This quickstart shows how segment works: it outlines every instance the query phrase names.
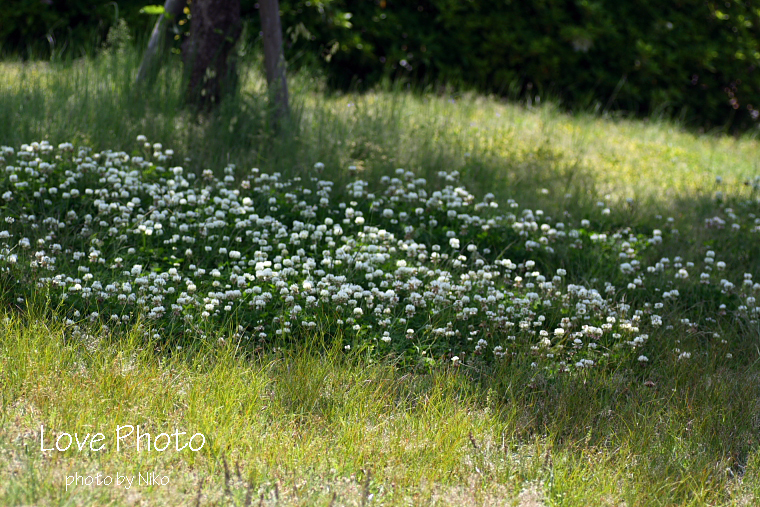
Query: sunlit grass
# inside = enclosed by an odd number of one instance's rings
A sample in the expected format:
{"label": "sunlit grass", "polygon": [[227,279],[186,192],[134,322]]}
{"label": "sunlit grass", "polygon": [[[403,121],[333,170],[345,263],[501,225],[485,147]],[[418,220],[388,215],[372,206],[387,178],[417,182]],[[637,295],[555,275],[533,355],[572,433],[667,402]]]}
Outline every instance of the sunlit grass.
{"label": "sunlit grass", "polygon": [[[191,504],[201,481],[203,500],[242,505],[247,493],[275,505],[278,493],[286,505],[327,504],[335,493],[337,505],[360,504],[367,491],[381,504],[429,503],[436,499],[440,505],[500,505],[518,502],[521,490],[532,487],[540,505],[579,505],[590,502],[601,505],[744,505],[758,486],[754,468],[758,458],[751,420],[760,386],[758,375],[744,372],[681,370],[676,377],[651,377],[651,388],[629,372],[548,383],[531,379],[532,372],[513,368],[485,378],[452,369],[408,375],[383,362],[372,364],[328,351],[266,353],[251,360],[236,356],[232,345],[161,358],[130,336],[92,348],[65,343],[62,328],[39,321],[29,324],[15,318],[6,322],[0,338],[0,371],[3,379],[0,447],[5,457],[0,472],[4,477],[0,491],[4,504],[85,505],[138,498],[150,503]],[[39,425],[51,433],[104,432],[110,445],[117,424],[138,424],[151,433],[175,428],[207,434],[210,440],[201,452],[136,452],[134,447],[122,451],[40,453]],[[103,487],[65,489],[65,475],[100,471],[106,474],[160,472],[171,479],[169,486],[136,487],[132,492]]]}
{"label": "sunlit grass", "polygon": [[609,195],[615,200],[656,198],[661,201],[693,196],[698,190],[713,189],[718,175],[729,188],[757,176],[760,165],[754,156],[760,145],[751,133],[742,138],[693,134],[665,121],[647,122],[563,114],[550,104],[531,107],[473,95],[455,96],[411,93],[390,89],[359,95],[325,95],[316,81],[305,74],[291,78],[297,133],[284,135],[272,142],[265,122],[265,83],[257,69],[244,71],[239,96],[223,106],[218,116],[197,116],[182,109],[178,68],[169,68],[149,91],[137,89],[131,83],[138,61],[132,53],[118,57],[103,56],[94,64],[79,61],[66,65],[2,63],[0,102],[6,120],[0,129],[5,144],[16,145],[35,139],[49,139],[52,143],[81,141],[98,148],[125,149],[139,133],[189,155],[199,167],[217,167],[229,161],[243,167],[272,164],[287,174],[304,169],[305,160],[323,160],[330,168],[355,165],[381,175],[399,166],[427,175],[440,169],[460,170],[470,178],[471,186],[484,185],[483,178],[498,179],[496,189],[506,194],[546,187],[554,193],[580,192],[583,199]]}

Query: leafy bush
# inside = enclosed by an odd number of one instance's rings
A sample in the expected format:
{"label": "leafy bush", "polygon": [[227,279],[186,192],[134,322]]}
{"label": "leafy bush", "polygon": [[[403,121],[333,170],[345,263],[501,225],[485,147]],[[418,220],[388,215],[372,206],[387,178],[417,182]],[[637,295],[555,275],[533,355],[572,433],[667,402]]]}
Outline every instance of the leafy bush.
{"label": "leafy bush", "polygon": [[314,29],[311,40],[300,39],[290,54],[316,46],[327,56],[323,61],[333,85],[345,87],[351,83],[371,84],[384,76],[403,77],[413,81],[440,80],[502,94],[513,94],[533,99],[544,94],[557,95],[568,108],[620,109],[641,114],[675,114],[706,127],[729,125],[740,130],[756,124],[760,102],[760,74],[755,70],[760,62],[760,11],[747,1],[680,0],[676,2],[619,2],[611,0],[544,0],[532,2],[489,2],[481,0],[428,0],[413,2],[386,1],[360,2],[346,0],[331,3],[334,9],[350,12],[349,25],[326,33]]}

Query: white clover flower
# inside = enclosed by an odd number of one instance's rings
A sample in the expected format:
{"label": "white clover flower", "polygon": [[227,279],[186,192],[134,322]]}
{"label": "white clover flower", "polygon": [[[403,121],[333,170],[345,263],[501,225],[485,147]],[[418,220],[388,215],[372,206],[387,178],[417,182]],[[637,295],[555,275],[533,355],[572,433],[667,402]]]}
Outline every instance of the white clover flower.
{"label": "white clover flower", "polygon": [[621,264],[620,267],[621,272],[625,274],[630,274],[634,272],[634,268],[631,264],[626,262]]}
{"label": "white clover flower", "polygon": [[[262,325],[250,338],[292,334],[292,323],[301,322],[304,329],[315,329],[322,310],[343,312],[335,322],[388,344],[393,336],[416,338],[412,321],[414,314],[430,315],[439,327],[415,331],[422,337],[439,337],[450,343],[474,341],[479,354],[490,348],[477,325],[486,322],[515,346],[514,355],[527,347],[565,371],[567,367],[590,368],[595,362],[577,357],[582,350],[603,362],[612,360],[595,341],[604,336],[635,349],[646,344],[645,333],[663,326],[662,303],[680,297],[667,276],[658,278],[657,273],[686,278],[696,266],[677,257],[644,267],[635,259],[639,246],[666,242],[660,229],[641,241],[633,232],[600,230],[592,234],[593,248],[614,246],[613,259],[623,274],[632,274],[630,288],[656,289],[652,303],[639,300],[626,304],[617,299],[619,289],[606,280],[590,280],[599,289],[563,283],[565,268],[548,275],[536,271],[534,261],[487,260],[476,253],[492,254],[482,243],[463,241],[481,229],[497,236],[506,228],[520,235],[527,248],[540,251],[572,245],[582,233],[545,216],[542,210],[521,210],[513,199],[506,202],[512,213],[491,216],[492,193],[479,202],[459,184],[457,172],[442,172],[444,188],[434,191],[404,168],[382,179],[383,191],[375,196],[366,182],[353,177],[343,202],[332,197],[333,183],[316,177],[288,179],[253,169],[238,187],[232,184],[235,167],[227,166],[222,181],[210,170],[204,171],[204,181],[179,167],[160,168],[170,174],[159,184],[143,178],[143,170],[172,154],[140,136],[148,156],[79,151],[76,162],[92,188],[87,188],[78,171],[55,173],[58,168],[44,161],[44,142],[22,148],[29,155],[19,167],[2,166],[8,182],[12,173],[20,184],[30,180],[35,187],[14,189],[10,199],[33,198],[45,203],[44,209],[64,209],[61,215],[36,217],[22,210],[6,218],[16,232],[0,231],[0,263],[20,262],[41,275],[49,267],[55,274],[34,280],[41,289],[48,283],[90,314],[89,301],[110,300],[126,307],[124,316],[108,320],[129,322],[139,311],[152,319],[178,318],[190,327],[202,319],[224,319],[244,305],[250,312],[277,312],[254,325]],[[130,233],[153,245],[163,244],[175,265],[163,271],[144,269],[143,247],[130,246]],[[760,308],[744,288],[760,289],[747,274],[741,282],[720,281],[722,291],[740,291],[737,315],[754,319]],[[416,229],[440,226],[431,216],[446,213],[458,226],[445,232],[451,251],[418,238]],[[699,279],[708,284],[713,269],[728,269],[708,250]],[[721,228],[744,220],[725,208],[726,220],[716,217],[706,220],[707,227]],[[74,246],[56,235],[61,228],[69,236],[80,229],[89,246]],[[109,238],[119,241],[127,259],[105,258]],[[568,315],[554,326],[541,312],[553,305]],[[394,225],[392,231],[368,224],[363,212]],[[61,196],[79,199],[86,210],[65,209]],[[56,188],[50,193],[33,179],[51,176]],[[492,348],[494,360],[508,354],[503,345]],[[191,264],[201,254],[205,270]],[[702,319],[693,323],[684,319],[682,326],[703,325]],[[509,332],[526,336],[527,346]],[[591,221],[585,220],[580,224],[590,231]],[[318,222],[317,213],[331,216]],[[760,219],[750,216],[759,231]],[[609,212],[602,201],[598,211]],[[728,314],[725,304],[717,313]],[[1,156],[12,153],[0,147]],[[99,270],[99,263],[113,272]],[[245,262],[240,261],[251,246]]]}
{"label": "white clover flower", "polygon": [[648,362],[650,360],[644,355],[640,355],[637,360],[642,363]]}

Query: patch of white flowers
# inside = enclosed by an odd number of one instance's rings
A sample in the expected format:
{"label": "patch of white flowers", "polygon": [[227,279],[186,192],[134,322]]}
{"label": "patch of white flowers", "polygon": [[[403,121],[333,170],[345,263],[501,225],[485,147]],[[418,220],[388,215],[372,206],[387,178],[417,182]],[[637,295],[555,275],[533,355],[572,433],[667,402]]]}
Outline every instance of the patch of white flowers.
{"label": "patch of white flowers", "polygon": [[[65,143],[55,147],[43,141],[15,149],[0,146],[0,269],[61,301],[75,336],[84,320],[101,320],[103,329],[145,317],[155,328],[192,337],[205,337],[211,323],[234,323],[241,340],[269,342],[284,335],[343,335],[346,351],[364,343],[398,352],[448,358],[452,364],[520,357],[561,371],[592,368],[615,357],[648,362],[640,350],[668,329],[710,327],[710,316],[702,322],[669,322],[664,310],[676,303],[685,284],[708,284],[739,299],[735,308],[717,308],[756,327],[760,314],[756,296],[760,289],[750,272],[734,282],[714,274],[728,266],[707,250],[701,263],[664,258],[647,267],[640,264],[639,251],[659,245],[668,237],[658,229],[649,238],[627,230],[592,232],[592,221],[553,220],[541,210],[520,209],[518,202],[497,203],[491,193],[480,202],[460,184],[458,172],[439,172],[440,182],[435,185],[402,168],[383,179],[374,194],[355,170],[342,200],[334,199],[334,183],[318,178],[325,165],[317,162],[310,177],[284,179],[280,173],[226,166],[221,179],[208,169],[198,176],[172,163],[174,152],[138,136],[142,156],[108,151],[97,153]],[[548,260],[563,261],[557,251],[585,251],[595,248],[611,249],[620,261],[615,271],[626,280],[618,288],[609,281],[566,280],[567,269],[541,270]],[[729,208],[704,225],[718,229],[721,222],[742,220]],[[747,227],[735,228],[745,235],[760,233],[760,222],[753,214]],[[660,295],[655,302],[632,297],[644,288]],[[686,361],[692,353],[679,350],[674,357]],[[602,202],[599,218],[611,212]],[[498,252],[492,243],[505,242]]]}

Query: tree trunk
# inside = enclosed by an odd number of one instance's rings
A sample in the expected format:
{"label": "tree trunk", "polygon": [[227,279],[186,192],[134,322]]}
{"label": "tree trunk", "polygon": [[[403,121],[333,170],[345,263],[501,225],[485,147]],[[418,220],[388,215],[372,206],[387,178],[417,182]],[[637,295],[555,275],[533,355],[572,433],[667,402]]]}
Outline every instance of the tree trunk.
{"label": "tree trunk", "polygon": [[164,54],[165,46],[166,33],[171,23],[176,23],[186,4],[186,0],[166,0],[164,4],[164,10],[169,16],[165,14],[161,14],[154,27],[145,53],[138,72],[137,81],[139,83],[154,79],[161,64],[161,56]]}
{"label": "tree trunk", "polygon": [[241,33],[240,0],[193,0],[190,9],[191,22],[190,33],[182,48],[185,71],[188,80],[187,95],[188,101],[207,108],[218,103],[223,93],[234,87],[236,83],[237,71],[234,58],[230,55]]}
{"label": "tree trunk", "polygon": [[279,12],[278,0],[259,0],[259,8],[262,27],[266,75],[270,97],[274,103],[275,113],[275,123],[288,116],[288,94],[286,76],[286,68],[283,50],[282,33]]}

